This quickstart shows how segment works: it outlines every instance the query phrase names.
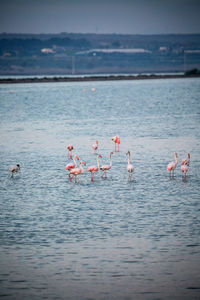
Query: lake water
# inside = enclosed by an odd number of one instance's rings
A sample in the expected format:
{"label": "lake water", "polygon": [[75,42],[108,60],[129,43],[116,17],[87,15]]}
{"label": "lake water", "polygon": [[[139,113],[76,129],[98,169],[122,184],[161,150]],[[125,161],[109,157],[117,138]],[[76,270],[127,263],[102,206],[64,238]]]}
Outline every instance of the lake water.
{"label": "lake water", "polygon": [[[200,79],[165,79],[152,80],[67,83],[16,84],[0,85],[0,172],[0,297],[7,299],[71,299],[75,300],[162,299],[200,299],[200,93]],[[96,164],[96,157],[91,146],[97,139],[99,143],[98,153],[102,155],[100,164],[108,164],[110,152],[114,150],[114,144],[110,138],[118,134],[121,140],[120,151],[113,154],[113,164],[105,179],[101,178],[101,170],[95,176],[92,183],[90,173],[85,172],[77,178],[77,184],[69,181],[65,167],[69,161],[66,147],[70,144],[74,145],[73,155],[78,155],[88,166]],[[191,164],[186,178],[182,177],[180,166],[181,159],[186,157],[189,151],[191,155]],[[167,164],[174,159],[174,152],[178,152],[179,162],[172,179],[166,171]],[[126,153],[129,149],[131,153],[131,161],[134,166],[132,180],[128,179]],[[10,166],[20,162],[21,170],[12,177],[8,170]]]}

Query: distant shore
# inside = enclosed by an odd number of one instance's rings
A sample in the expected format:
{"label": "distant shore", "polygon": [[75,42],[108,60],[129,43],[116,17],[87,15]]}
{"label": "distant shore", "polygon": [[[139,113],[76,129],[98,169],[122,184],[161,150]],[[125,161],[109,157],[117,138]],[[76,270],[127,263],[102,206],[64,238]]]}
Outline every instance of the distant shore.
{"label": "distant shore", "polygon": [[148,75],[111,75],[105,76],[107,75],[99,76],[85,76],[61,77],[57,76],[51,77],[35,77],[13,78],[0,78],[0,84],[21,83],[39,83],[48,82],[46,83],[53,82],[78,82],[99,81],[104,81],[125,80],[133,80],[154,79],[163,79],[184,78],[199,78],[200,74],[189,75],[183,74],[170,74],[172,75],[167,74],[165,75],[152,74]]}

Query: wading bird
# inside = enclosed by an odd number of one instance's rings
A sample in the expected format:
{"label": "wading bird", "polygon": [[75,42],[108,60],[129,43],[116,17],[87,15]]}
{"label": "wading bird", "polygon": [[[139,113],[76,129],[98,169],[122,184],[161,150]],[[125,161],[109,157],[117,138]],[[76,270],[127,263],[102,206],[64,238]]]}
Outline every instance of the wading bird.
{"label": "wading bird", "polygon": [[116,148],[116,144],[118,144],[118,153],[119,151],[120,140],[119,136],[114,136],[112,139],[112,140],[115,144],[115,153],[117,151]]}
{"label": "wading bird", "polygon": [[112,156],[113,152],[111,152],[110,155],[110,164],[108,165],[104,165],[100,167],[100,170],[104,171],[103,172],[102,176],[100,177],[103,177],[105,175],[106,178],[106,171],[110,170],[112,165]]}
{"label": "wading bird", "polygon": [[169,171],[169,175],[171,178],[171,173],[172,171],[174,177],[174,171],[178,163],[178,157],[177,153],[174,153],[174,155],[175,161],[170,162],[167,167],[167,171]]}
{"label": "wading bird", "polygon": [[13,174],[18,172],[20,169],[20,164],[15,164],[17,165],[12,166],[9,168],[9,172],[11,172],[13,178]]}
{"label": "wading bird", "polygon": [[92,146],[92,147],[94,151],[95,154],[96,152],[96,151],[98,148],[98,141],[96,141]]}
{"label": "wading bird", "polygon": [[71,145],[69,145],[67,146],[68,152],[68,158],[72,159],[72,150],[75,148]]}
{"label": "wading bird", "polygon": [[129,151],[125,154],[128,155],[128,159],[127,170],[129,174],[129,180],[131,180],[131,176],[134,170],[134,168],[132,164],[130,162],[130,151]]}
{"label": "wading bird", "polygon": [[188,172],[190,161],[190,153],[188,153],[187,156],[187,158],[182,160],[181,165],[181,170],[185,177],[186,177],[187,172]]}
{"label": "wading bird", "polygon": [[99,158],[103,158],[102,157],[101,155],[97,155],[97,166],[91,166],[86,169],[88,170],[86,171],[91,172],[91,181],[94,181],[94,177],[95,171],[96,173],[99,169]]}
{"label": "wading bird", "polygon": [[74,177],[75,177],[75,183],[77,183],[76,177],[84,172],[84,170],[82,166],[82,165],[86,165],[87,164],[83,161],[81,161],[79,167],[77,168],[72,169],[69,173],[69,178],[71,174],[72,175],[73,175],[70,179],[71,182]]}
{"label": "wading bird", "polygon": [[[76,158],[78,161],[79,159],[79,157],[75,155],[73,158],[73,162],[75,163],[70,163],[66,165],[65,170],[69,170],[67,171],[71,172],[69,171],[75,168],[77,168]],[[70,177],[70,174],[67,175]]]}

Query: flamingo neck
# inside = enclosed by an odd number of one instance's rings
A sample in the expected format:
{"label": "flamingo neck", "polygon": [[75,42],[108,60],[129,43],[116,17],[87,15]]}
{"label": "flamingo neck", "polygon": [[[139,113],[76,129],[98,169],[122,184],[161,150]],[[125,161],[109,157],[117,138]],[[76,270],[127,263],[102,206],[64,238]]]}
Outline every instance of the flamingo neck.
{"label": "flamingo neck", "polygon": [[178,163],[178,158],[176,153],[174,157],[175,159],[175,165],[179,164]]}
{"label": "flamingo neck", "polygon": [[99,170],[99,157],[97,155],[97,166]]}
{"label": "flamingo neck", "polygon": [[110,168],[112,165],[112,154],[110,154]]}
{"label": "flamingo neck", "polygon": [[73,161],[76,169],[77,165],[75,158],[74,156]]}
{"label": "flamingo neck", "polygon": [[128,164],[130,164],[130,154],[128,152]]}
{"label": "flamingo neck", "polygon": [[82,174],[84,171],[84,170],[81,163],[80,164],[80,168]]}

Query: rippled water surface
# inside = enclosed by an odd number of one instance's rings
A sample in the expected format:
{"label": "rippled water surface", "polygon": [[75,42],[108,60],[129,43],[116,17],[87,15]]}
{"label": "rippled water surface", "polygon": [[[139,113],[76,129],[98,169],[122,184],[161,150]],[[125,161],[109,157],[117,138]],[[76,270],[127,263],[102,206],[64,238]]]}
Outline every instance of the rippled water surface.
{"label": "rippled water surface", "polygon": [[[16,84],[0,86],[0,172],[0,296],[6,299],[68,299],[83,300],[102,299],[106,300],[127,299],[200,299],[200,167],[200,79],[168,79],[160,80],[67,83]],[[121,138],[120,151],[113,154],[113,164],[105,179],[101,177],[101,170],[95,175],[93,183],[90,179],[90,174],[86,172],[79,176],[77,184],[69,181],[65,167],[69,161],[66,148],[69,143],[74,146],[73,155],[78,155],[88,166],[96,164],[96,157],[91,146],[97,139],[99,143],[98,153],[102,155],[100,164],[108,164],[110,152],[114,150],[114,144],[110,139],[117,134]],[[178,153],[179,161],[174,177],[170,178],[166,171],[167,163],[172,161],[174,152]],[[180,169],[180,160],[191,152],[191,162],[187,177],[183,178]],[[131,161],[134,166],[134,173],[130,181],[126,170],[128,149],[131,153]],[[21,170],[12,177],[8,171],[9,166],[20,162]]]}

